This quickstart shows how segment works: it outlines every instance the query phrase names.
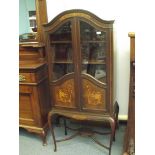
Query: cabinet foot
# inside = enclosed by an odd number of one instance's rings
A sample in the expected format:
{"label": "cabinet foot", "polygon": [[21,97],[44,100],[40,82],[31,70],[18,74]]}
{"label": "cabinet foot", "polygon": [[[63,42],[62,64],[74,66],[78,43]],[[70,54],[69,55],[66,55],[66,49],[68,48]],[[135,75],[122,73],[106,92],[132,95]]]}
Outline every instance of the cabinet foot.
{"label": "cabinet foot", "polygon": [[27,126],[25,125],[20,125],[20,127],[25,129],[29,132],[34,133],[38,135],[40,136],[38,137],[41,137],[43,144],[43,146],[47,145],[46,136],[47,136],[48,124],[45,124],[42,128],[38,127]]}
{"label": "cabinet foot", "polygon": [[46,146],[47,145],[46,134],[44,131],[43,133],[39,134],[42,140],[43,144],[43,146]]}

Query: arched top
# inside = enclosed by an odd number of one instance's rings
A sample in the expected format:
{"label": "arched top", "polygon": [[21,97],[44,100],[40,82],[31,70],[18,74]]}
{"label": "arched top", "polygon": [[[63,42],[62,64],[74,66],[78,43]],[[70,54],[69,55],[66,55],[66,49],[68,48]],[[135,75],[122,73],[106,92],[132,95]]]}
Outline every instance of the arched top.
{"label": "arched top", "polygon": [[98,17],[94,14],[88,11],[79,9],[71,9],[73,10],[68,10],[63,12],[59,14],[53,19],[48,23],[43,25],[45,29],[45,31],[48,31],[50,26],[54,24],[54,26],[58,25],[59,23],[71,18],[77,17],[87,19],[85,20],[89,20],[95,24],[101,27],[105,26],[103,27],[108,28],[112,28],[112,24],[114,23],[114,20],[108,20],[110,21],[104,20]]}

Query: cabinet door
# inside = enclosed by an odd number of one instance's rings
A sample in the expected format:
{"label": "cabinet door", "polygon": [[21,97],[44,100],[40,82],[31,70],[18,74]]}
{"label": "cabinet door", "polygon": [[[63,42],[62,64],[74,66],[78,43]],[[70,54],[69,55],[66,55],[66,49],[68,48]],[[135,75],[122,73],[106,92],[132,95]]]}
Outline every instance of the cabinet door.
{"label": "cabinet door", "polygon": [[40,114],[38,109],[38,105],[39,103],[38,99],[35,94],[37,90],[34,90],[34,88],[30,86],[22,85],[20,85],[19,92],[20,92],[19,97],[19,117],[20,125],[30,125],[34,126],[39,125],[39,121],[38,119],[40,118]]}
{"label": "cabinet door", "polygon": [[69,20],[64,22],[56,29],[52,30],[51,34],[49,36],[50,52],[50,60],[49,58],[50,64],[50,77],[52,96],[54,106],[61,107],[71,108],[75,108],[76,106],[75,100],[74,71],[73,51],[72,32],[72,22],[73,21]]}
{"label": "cabinet door", "polygon": [[105,29],[98,28],[94,26],[89,24],[86,22],[81,20],[80,22],[79,20],[80,28],[80,37],[81,57],[81,81],[82,87],[81,85],[82,91],[82,108],[85,110],[89,110],[106,111],[107,109],[107,94],[108,76],[107,67],[108,69],[107,61],[108,51],[107,38],[108,40],[107,34],[107,30]]}

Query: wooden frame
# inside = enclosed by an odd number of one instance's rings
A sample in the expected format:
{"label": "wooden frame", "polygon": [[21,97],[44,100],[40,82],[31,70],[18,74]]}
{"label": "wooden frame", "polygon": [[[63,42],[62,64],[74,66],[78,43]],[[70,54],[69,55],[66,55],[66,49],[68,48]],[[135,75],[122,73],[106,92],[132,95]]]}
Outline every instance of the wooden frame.
{"label": "wooden frame", "polygon": [[46,0],[36,0],[36,10],[37,24],[38,29],[37,32],[37,41],[40,42],[44,42],[43,31],[42,25],[46,23],[47,23],[48,19],[47,18],[47,13]]}

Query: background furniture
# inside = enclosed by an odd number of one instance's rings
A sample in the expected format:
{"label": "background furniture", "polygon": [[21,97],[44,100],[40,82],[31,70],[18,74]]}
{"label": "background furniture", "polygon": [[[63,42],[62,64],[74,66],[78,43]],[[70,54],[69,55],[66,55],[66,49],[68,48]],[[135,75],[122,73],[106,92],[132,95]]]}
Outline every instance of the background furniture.
{"label": "background furniture", "polygon": [[56,17],[50,22],[48,24],[44,25],[46,48],[48,59],[48,64],[49,78],[51,99],[52,105],[52,109],[49,114],[49,124],[51,128],[55,146],[55,152],[56,150],[56,142],[52,124],[51,123],[52,119],[50,118],[54,115],[58,115],[78,120],[85,121],[100,121],[102,122],[107,121],[110,123],[112,131],[111,134],[110,145],[105,148],[109,149],[109,153],[110,155],[112,142],[115,132],[115,124],[118,113],[115,116],[113,101],[113,21],[106,21],[99,18],[93,14],[87,11],[81,10],[70,10],[64,12],[60,14]]}
{"label": "background furniture", "polygon": [[135,153],[135,34],[133,33],[129,33],[130,41],[130,77],[129,98],[128,115],[128,119],[126,131],[124,145],[124,152],[128,153],[130,155],[134,155]]}
{"label": "background furniture", "polygon": [[43,144],[46,144],[46,135],[48,127],[47,119],[47,115],[51,107],[50,104],[48,77],[48,73],[46,61],[45,48],[43,36],[42,29],[41,25],[46,22],[47,22],[46,5],[46,1],[44,0],[36,0],[36,9],[37,29],[36,38],[30,41],[31,40],[26,40],[26,42],[20,42],[19,45],[19,98],[19,127],[25,128],[26,130],[39,134],[42,138],[43,140]]}

